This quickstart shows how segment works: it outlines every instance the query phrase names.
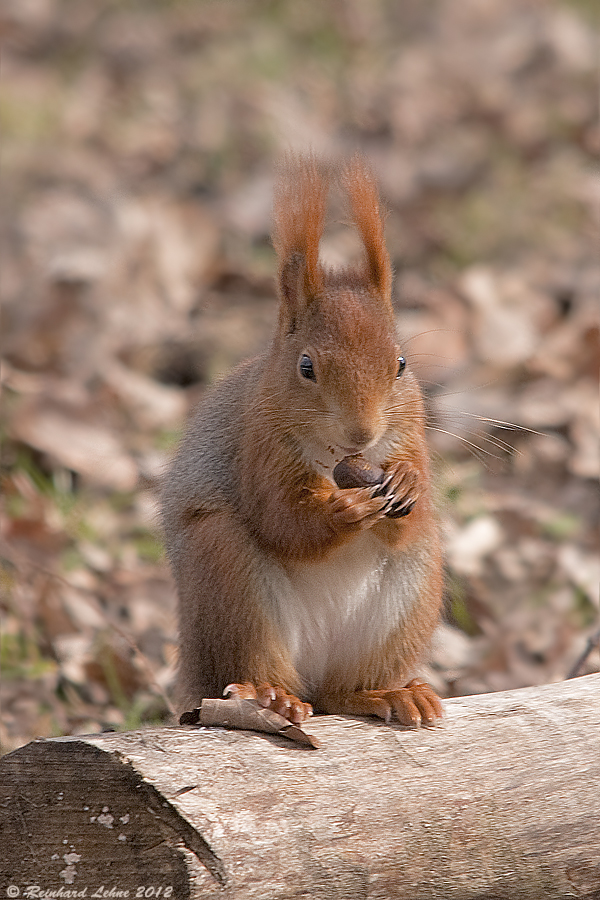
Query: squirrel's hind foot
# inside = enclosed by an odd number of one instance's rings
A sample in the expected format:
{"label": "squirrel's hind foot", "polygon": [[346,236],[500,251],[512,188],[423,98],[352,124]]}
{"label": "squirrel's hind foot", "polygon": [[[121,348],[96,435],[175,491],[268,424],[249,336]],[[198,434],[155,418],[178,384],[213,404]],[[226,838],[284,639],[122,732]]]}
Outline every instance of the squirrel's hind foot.
{"label": "squirrel's hind foot", "polygon": [[[430,685],[413,679],[403,688],[358,691],[343,698],[339,712],[343,714],[368,715],[376,716],[389,722],[394,718],[402,725],[414,727],[435,725],[443,715],[442,703]],[[339,711],[329,707],[330,712]]]}

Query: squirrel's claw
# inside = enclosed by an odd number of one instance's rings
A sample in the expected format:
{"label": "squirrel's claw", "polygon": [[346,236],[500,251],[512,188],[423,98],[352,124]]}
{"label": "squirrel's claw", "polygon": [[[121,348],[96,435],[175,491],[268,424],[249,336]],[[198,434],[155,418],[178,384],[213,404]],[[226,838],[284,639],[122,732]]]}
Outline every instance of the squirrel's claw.
{"label": "squirrel's claw", "polygon": [[387,507],[385,513],[386,517],[394,519],[403,517],[409,514],[413,509],[416,504],[418,497],[406,497],[392,503]]}
{"label": "squirrel's claw", "polygon": [[378,488],[379,495],[384,497],[386,501],[383,512],[387,518],[400,518],[409,514],[414,507],[418,499],[419,493],[418,489],[419,473],[411,464],[401,463],[392,471]]}

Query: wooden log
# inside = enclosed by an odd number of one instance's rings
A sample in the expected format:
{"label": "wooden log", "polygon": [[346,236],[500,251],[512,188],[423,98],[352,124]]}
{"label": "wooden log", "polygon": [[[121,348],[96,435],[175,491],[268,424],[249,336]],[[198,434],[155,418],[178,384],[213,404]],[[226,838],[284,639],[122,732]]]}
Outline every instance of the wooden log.
{"label": "wooden log", "polygon": [[567,898],[600,898],[600,675],[590,675],[564,683],[445,701],[446,717],[441,727],[412,731],[374,721],[334,717],[314,718],[307,729],[321,740],[322,750],[309,751],[278,737],[220,729],[162,728],[32,742],[0,760],[0,897],[179,898],[349,898],[431,900],[552,900]]}

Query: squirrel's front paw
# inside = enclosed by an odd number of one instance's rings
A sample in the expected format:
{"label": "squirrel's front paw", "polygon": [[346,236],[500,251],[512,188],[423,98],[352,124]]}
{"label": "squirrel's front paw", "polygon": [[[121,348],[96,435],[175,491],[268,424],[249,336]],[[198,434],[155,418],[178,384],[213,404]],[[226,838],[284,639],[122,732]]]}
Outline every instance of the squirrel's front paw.
{"label": "squirrel's front paw", "polygon": [[262,683],[255,685],[249,682],[243,683],[233,683],[228,685],[223,692],[226,696],[234,695],[242,699],[250,699],[257,700],[260,705],[274,711],[294,724],[300,724],[313,713],[312,706],[293,695],[288,693],[279,687],[275,687],[267,683]]}
{"label": "squirrel's front paw", "polygon": [[347,704],[355,714],[373,715],[383,719],[388,723],[394,715],[399,723],[408,726],[417,727],[421,725],[432,725],[443,716],[442,706],[439,698],[433,689],[429,684],[413,679],[404,688],[379,690],[363,690],[354,694]]}
{"label": "squirrel's front paw", "polygon": [[384,481],[377,491],[377,495],[383,497],[386,501],[382,513],[388,518],[398,518],[408,515],[414,507],[419,497],[419,488],[420,474],[418,470],[409,463],[402,462],[389,470]]}
{"label": "squirrel's front paw", "polygon": [[370,527],[384,515],[387,502],[387,497],[379,495],[374,487],[368,488],[346,488],[333,490],[328,500],[329,510],[334,526],[344,528],[350,528],[354,530],[362,530]]}

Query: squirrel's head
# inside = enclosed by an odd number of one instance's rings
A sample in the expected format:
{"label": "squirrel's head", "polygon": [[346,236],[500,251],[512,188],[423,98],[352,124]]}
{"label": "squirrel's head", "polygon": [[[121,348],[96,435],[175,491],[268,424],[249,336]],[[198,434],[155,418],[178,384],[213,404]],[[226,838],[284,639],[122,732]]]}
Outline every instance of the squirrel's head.
{"label": "squirrel's head", "polygon": [[353,217],[365,249],[365,262],[361,268],[328,272],[318,259],[331,173],[312,156],[289,158],[276,186],[274,209],[275,228],[274,242],[279,258],[278,290],[280,299],[279,322],[271,357],[279,395],[287,402],[286,420],[320,452],[329,450],[333,461],[346,455],[380,449],[385,456],[386,439],[398,443],[398,435],[411,432],[421,416],[421,394],[413,376],[408,372],[397,341],[391,297],[392,272],[383,234],[383,218],[375,181],[362,158],[356,155],[339,175],[349,198]]}

